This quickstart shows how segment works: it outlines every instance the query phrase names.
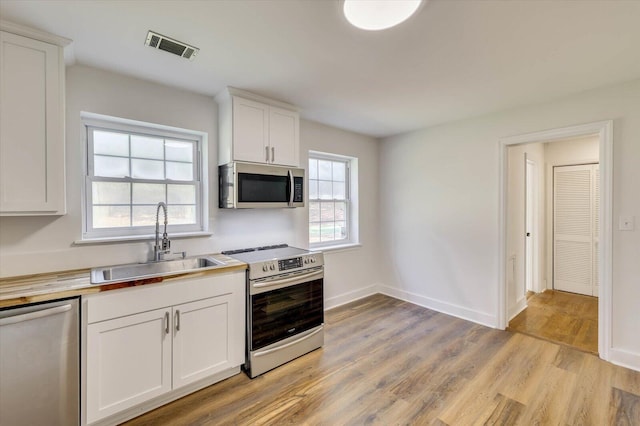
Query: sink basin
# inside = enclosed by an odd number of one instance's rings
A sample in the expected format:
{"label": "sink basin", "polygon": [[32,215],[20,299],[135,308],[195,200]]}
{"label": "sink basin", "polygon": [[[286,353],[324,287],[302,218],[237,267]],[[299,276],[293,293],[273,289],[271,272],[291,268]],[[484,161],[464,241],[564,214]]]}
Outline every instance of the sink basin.
{"label": "sink basin", "polygon": [[98,284],[129,281],[141,279],[164,276],[189,272],[193,272],[210,269],[225,265],[225,263],[210,257],[193,257],[181,259],[155,262],[133,264],[119,265],[91,269],[91,284]]}

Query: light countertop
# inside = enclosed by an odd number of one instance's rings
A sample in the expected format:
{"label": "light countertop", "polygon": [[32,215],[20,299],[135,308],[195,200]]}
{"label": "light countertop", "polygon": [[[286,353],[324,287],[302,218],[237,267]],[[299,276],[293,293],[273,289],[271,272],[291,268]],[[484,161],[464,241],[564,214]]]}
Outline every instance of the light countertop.
{"label": "light countertop", "polygon": [[0,308],[82,295],[129,287],[149,284],[172,280],[189,276],[200,276],[208,274],[217,274],[246,269],[247,265],[243,262],[221,254],[208,255],[225,263],[224,265],[201,271],[186,273],[176,273],[162,277],[147,278],[139,280],[102,284],[90,284],[90,269],[86,269],[56,272],[12,277],[0,278]]}

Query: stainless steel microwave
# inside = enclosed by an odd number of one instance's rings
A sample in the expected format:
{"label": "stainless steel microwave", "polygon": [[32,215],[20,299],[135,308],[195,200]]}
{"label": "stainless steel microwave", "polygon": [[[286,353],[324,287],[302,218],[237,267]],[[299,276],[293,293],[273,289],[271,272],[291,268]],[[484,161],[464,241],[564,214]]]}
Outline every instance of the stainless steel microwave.
{"label": "stainless steel microwave", "polygon": [[219,166],[219,208],[287,208],[304,206],[304,169],[248,163],[234,162]]}

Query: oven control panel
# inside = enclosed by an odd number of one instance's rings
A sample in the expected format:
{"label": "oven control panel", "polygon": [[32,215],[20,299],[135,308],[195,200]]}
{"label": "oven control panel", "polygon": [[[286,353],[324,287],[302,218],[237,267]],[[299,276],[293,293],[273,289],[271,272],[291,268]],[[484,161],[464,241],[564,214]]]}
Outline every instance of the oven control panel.
{"label": "oven control panel", "polygon": [[278,260],[278,270],[281,271],[285,271],[287,270],[299,268],[303,266],[303,264],[302,257],[297,257],[293,258],[286,259],[280,260]]}
{"label": "oven control panel", "polygon": [[324,265],[322,253],[311,253],[300,256],[269,260],[264,261],[251,264],[249,272],[251,279],[266,277],[286,273],[299,271]]}

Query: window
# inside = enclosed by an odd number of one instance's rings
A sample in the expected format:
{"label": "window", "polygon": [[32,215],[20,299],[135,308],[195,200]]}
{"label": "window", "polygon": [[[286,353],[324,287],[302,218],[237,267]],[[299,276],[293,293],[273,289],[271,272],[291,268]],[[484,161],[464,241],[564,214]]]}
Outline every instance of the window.
{"label": "window", "polygon": [[357,159],[353,158],[324,153],[310,152],[309,157],[309,241],[311,246],[322,247],[355,243],[357,230],[355,226],[355,219],[357,215],[354,193],[356,188],[351,182],[358,182],[354,175],[357,171]]}
{"label": "window", "polygon": [[[163,126],[83,113],[82,117],[86,127],[87,145],[86,183],[84,196],[85,204],[85,228],[83,234],[84,239],[149,235],[155,232],[157,206],[160,201],[167,203],[168,231],[175,233],[205,231],[202,218],[206,216],[206,195],[203,190],[203,165],[200,160],[206,134]],[[160,223],[164,221],[161,212]]]}

